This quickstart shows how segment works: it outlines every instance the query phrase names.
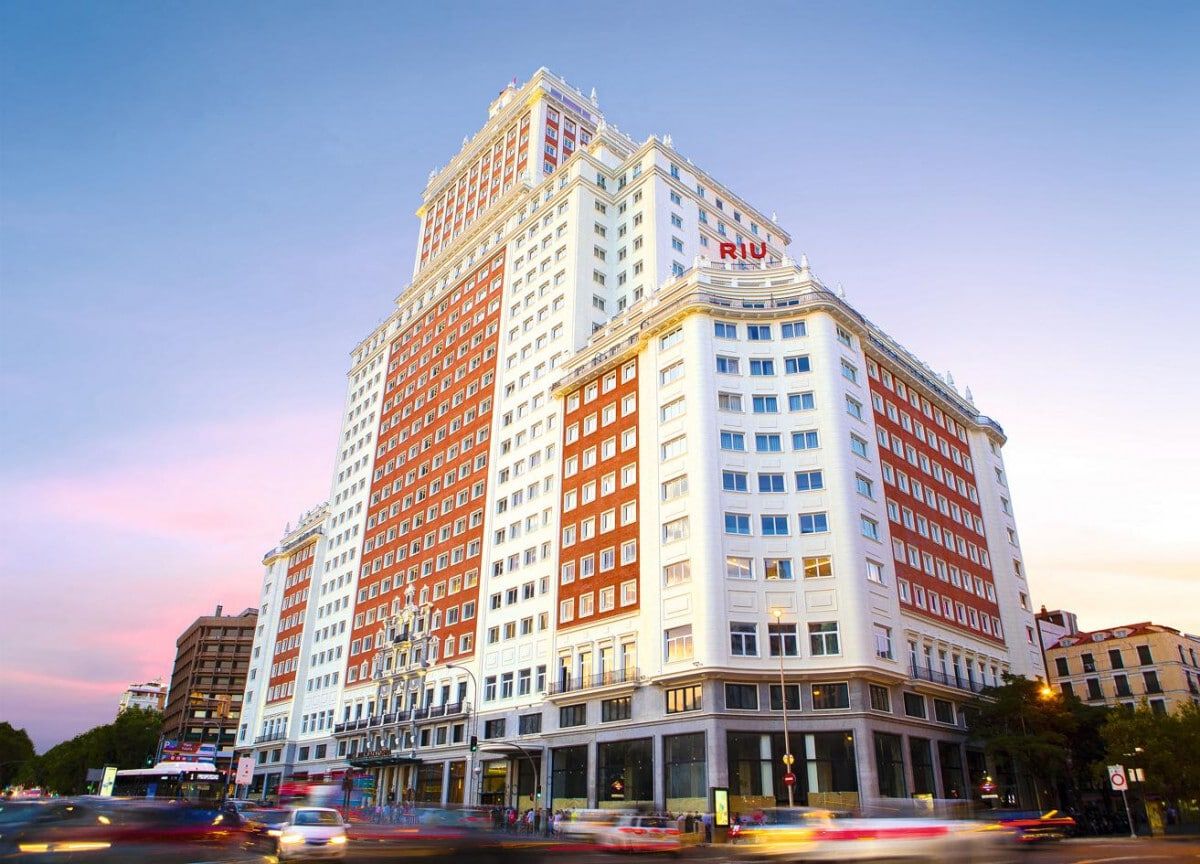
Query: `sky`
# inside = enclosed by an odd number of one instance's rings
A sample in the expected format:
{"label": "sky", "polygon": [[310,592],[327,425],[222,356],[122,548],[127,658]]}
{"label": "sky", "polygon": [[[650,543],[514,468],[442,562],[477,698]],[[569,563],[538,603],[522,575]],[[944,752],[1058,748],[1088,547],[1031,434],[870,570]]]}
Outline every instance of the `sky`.
{"label": "sky", "polygon": [[1198,405],[1200,214],[1200,5],[1184,3],[758,3],[563,4],[550,15],[523,4],[39,2],[13,0],[0,8],[0,479],[8,526],[0,559],[0,718],[28,729],[40,750],[112,717],[127,683],[169,674],[178,633],[220,603],[231,613],[256,603],[263,553],[329,490],[350,349],[382,319],[410,277],[422,185],[485,122],[488,103],[508,81],[546,65],[586,93],[595,87],[607,118],[637,139],[671,133],[675,148],[785,226],[825,283],[843,285],[849,301],[938,370],[971,387],[979,409],[1004,424],[1010,482],[1034,603],[1077,611],[1085,629],[1145,620],[1200,632]]}

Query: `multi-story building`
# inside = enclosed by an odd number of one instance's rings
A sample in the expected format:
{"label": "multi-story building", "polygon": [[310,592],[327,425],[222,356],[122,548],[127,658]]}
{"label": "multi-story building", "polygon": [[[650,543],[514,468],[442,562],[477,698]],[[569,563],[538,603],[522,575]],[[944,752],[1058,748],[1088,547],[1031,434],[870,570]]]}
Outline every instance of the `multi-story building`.
{"label": "multi-story building", "polygon": [[225,771],[231,766],[258,612],[249,608],[236,615],[222,615],[222,606],[217,606],[214,615],[199,617],[180,635],[164,711],[162,738],[187,745],[204,744],[216,746],[216,766]]}
{"label": "multi-story building", "polygon": [[[784,755],[794,759],[794,800],[812,803],[920,795],[965,797],[986,771],[981,751],[966,747],[960,704],[1005,674],[1044,674],[1002,455],[1004,432],[958,391],[789,256],[790,236],[775,220],[676,152],[669,138],[635,141],[605,121],[596,104],[544,69],[492,102],[487,123],[425,187],[413,283],[398,296],[394,310],[354,352],[325,545],[318,544],[311,583],[321,596],[301,623],[299,672],[288,698],[290,716],[315,717],[330,774],[346,765],[372,774],[374,796],[456,802],[615,806],[643,803],[679,810],[704,808],[710,786],[728,786],[738,809],[786,801]],[[239,745],[282,731],[289,745],[305,736],[259,712],[242,731]],[[264,587],[265,618],[288,615],[267,596],[279,581],[269,562]],[[255,650],[278,639],[265,621]],[[267,700],[251,683],[246,703]]]}
{"label": "multi-story building", "polygon": [[1154,712],[1166,713],[1183,704],[1200,704],[1200,636],[1183,633],[1171,627],[1144,622],[1085,632],[1078,631],[1072,613],[1048,612],[1043,608],[1037,620],[1061,625],[1066,620],[1072,626],[1045,643],[1045,664],[1051,685],[1090,704],[1134,708],[1143,699]]}
{"label": "multi-story building", "polygon": [[165,703],[167,694],[167,686],[158,680],[147,682],[130,684],[120,698],[117,712],[118,716],[130,708],[135,708],[162,712]]}

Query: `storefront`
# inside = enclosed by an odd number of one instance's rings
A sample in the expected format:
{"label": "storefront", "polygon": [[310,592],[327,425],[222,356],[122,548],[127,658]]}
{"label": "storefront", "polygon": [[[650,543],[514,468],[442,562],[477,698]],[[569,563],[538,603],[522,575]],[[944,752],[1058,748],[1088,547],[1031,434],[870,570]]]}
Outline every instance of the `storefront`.
{"label": "storefront", "polygon": [[788,803],[787,785],[783,782],[784,772],[783,758],[790,746],[796,780],[793,790],[794,804],[806,806],[852,807],[857,805],[859,792],[854,733],[849,730],[826,732],[797,731],[790,731],[786,745],[783,733],[743,732],[727,732],[726,739],[729,768],[728,779],[731,811],[745,812],[768,807],[783,806]]}

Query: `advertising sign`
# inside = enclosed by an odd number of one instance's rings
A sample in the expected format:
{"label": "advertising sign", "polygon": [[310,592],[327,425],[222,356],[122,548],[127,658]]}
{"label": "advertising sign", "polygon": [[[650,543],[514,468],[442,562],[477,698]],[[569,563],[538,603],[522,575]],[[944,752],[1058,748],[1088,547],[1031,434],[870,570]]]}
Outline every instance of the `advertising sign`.
{"label": "advertising sign", "polygon": [[237,765],[235,782],[239,785],[250,785],[253,780],[253,774],[255,763],[254,757],[250,756],[243,756],[239,758]]}
{"label": "advertising sign", "polygon": [[714,825],[718,827],[725,827],[729,825],[729,793],[728,788],[722,787],[712,787],[712,793],[714,820]]}
{"label": "advertising sign", "polygon": [[217,755],[217,745],[212,743],[206,743],[182,741],[168,739],[163,742],[162,761],[175,762],[215,762]]}
{"label": "advertising sign", "polygon": [[112,796],[114,786],[118,770],[116,766],[109,765],[104,767],[101,782],[99,794],[101,796],[108,797]]}

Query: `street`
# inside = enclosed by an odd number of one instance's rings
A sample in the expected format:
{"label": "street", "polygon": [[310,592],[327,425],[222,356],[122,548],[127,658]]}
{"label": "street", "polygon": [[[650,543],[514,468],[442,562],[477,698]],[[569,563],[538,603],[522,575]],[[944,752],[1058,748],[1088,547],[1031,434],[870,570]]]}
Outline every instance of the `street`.
{"label": "street", "polygon": [[[1032,847],[1014,848],[1009,861],[1019,864],[1135,864],[1139,862],[1200,862],[1200,836],[1186,839],[1159,840],[1144,838],[1096,838],[1074,839]],[[487,860],[531,861],[540,859],[547,862],[559,857],[569,859],[570,864],[610,864],[619,857],[613,853],[597,850],[582,850],[578,846],[560,850],[548,845],[541,856],[527,854],[532,850],[509,849],[510,854],[497,857],[487,856]],[[351,843],[347,860],[358,862],[393,861],[416,857],[434,861],[441,857],[437,853],[414,855],[414,849],[395,846],[371,848]],[[708,864],[744,864],[736,847],[722,846],[700,846],[685,852],[673,861],[693,861]],[[468,864],[469,855],[465,856],[460,852],[451,856],[459,864]],[[652,853],[631,856],[642,861],[652,857]],[[622,855],[619,860],[629,859],[629,855]]]}

